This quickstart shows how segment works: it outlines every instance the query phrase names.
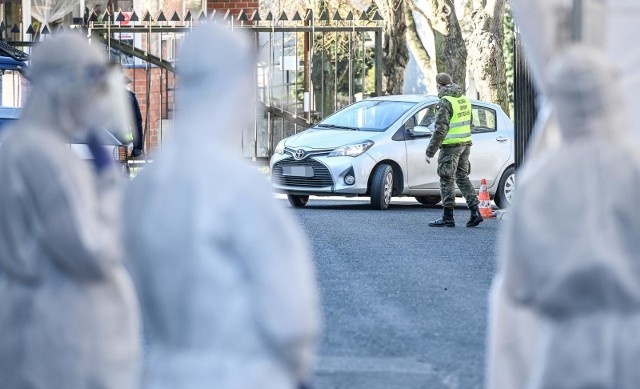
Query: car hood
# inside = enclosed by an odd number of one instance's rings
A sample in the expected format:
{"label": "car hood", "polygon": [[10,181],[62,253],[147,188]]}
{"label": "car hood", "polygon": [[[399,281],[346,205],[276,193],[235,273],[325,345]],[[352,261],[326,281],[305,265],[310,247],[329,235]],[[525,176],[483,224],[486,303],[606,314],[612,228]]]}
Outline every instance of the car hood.
{"label": "car hood", "polygon": [[291,148],[300,148],[323,149],[335,148],[349,144],[367,140],[379,134],[375,132],[342,130],[316,129],[309,129],[290,137],[285,140],[285,146]]}

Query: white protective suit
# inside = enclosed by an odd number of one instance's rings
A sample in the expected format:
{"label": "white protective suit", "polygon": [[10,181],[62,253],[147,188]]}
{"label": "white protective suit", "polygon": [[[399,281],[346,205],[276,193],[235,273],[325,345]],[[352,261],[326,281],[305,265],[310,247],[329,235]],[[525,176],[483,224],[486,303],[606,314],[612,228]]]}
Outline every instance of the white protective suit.
{"label": "white protective suit", "polygon": [[308,377],[319,329],[319,307],[313,268],[305,238],[295,220],[274,201],[267,179],[241,160],[241,132],[253,117],[255,96],[255,46],[242,36],[220,26],[204,25],[195,28],[185,40],[178,63],[180,80],[174,140],[160,152],[154,164],[142,171],[132,184],[126,198],[126,215],[137,222],[127,230],[126,241],[142,306],[149,321],[145,324],[150,336],[150,350],[145,366],[143,387],[175,389],[216,388],[252,389],[293,388]]}
{"label": "white protective suit", "polygon": [[633,209],[633,194],[640,192],[640,148],[631,135],[633,123],[624,121],[626,110],[618,74],[602,52],[574,45],[552,63],[545,89],[558,122],[563,144],[525,165],[506,228],[497,276],[492,289],[487,384],[492,389],[638,388],[640,381],[640,340],[637,336],[640,322],[640,219]]}
{"label": "white protective suit", "polygon": [[0,147],[0,331],[0,387],[15,389],[39,389],[62,388],[87,389],[125,389],[135,387],[139,332],[138,308],[132,282],[121,263],[120,214],[118,172],[104,164],[98,175],[90,163],[78,159],[68,145],[71,138],[84,138],[90,134],[87,128],[99,128],[114,112],[106,55],[79,35],[64,32],[35,48],[29,75],[32,84],[22,117],[15,126],[7,131]]}

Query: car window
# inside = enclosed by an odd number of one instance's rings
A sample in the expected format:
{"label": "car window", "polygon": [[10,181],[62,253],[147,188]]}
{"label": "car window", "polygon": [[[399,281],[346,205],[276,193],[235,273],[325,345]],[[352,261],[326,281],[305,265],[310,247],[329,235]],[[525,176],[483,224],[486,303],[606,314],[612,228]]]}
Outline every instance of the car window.
{"label": "car window", "polygon": [[428,128],[433,129],[437,110],[436,109],[437,105],[433,104],[420,110],[407,121],[406,126],[407,129],[413,128],[417,126],[427,127]]}
{"label": "car window", "polygon": [[410,120],[408,125],[411,125],[411,127],[419,126],[433,129],[433,125],[436,120],[436,110],[437,104],[433,104],[429,106],[422,109],[412,116]]}
{"label": "car window", "polygon": [[320,128],[343,129],[356,129],[360,130],[382,132],[388,128],[410,109],[415,106],[415,103],[394,101],[374,100],[365,100],[353,104],[327,118],[316,126]]}
{"label": "car window", "polygon": [[472,106],[472,122],[471,127],[472,133],[477,133],[492,132],[497,131],[497,125],[496,114],[495,110],[489,108],[478,106]]}

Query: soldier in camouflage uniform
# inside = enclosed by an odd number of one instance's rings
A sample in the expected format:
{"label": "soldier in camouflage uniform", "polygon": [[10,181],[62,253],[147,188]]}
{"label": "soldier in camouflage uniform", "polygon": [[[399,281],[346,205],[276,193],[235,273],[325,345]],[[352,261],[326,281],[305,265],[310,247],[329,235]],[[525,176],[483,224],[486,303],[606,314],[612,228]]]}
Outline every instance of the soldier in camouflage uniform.
{"label": "soldier in camouflage uniform", "polygon": [[452,82],[451,77],[445,73],[441,73],[436,76],[436,81],[440,99],[437,109],[435,129],[426,151],[426,160],[427,164],[440,148],[437,171],[440,179],[442,202],[444,208],[442,218],[428,224],[433,227],[455,227],[453,212],[455,204],[455,184],[459,188],[463,195],[471,212],[471,217],[465,226],[474,227],[480,224],[483,220],[478,207],[479,202],[474,188],[469,178],[471,167],[469,160],[470,150],[472,144],[470,132],[471,116],[471,105],[469,99],[464,96],[460,87]]}

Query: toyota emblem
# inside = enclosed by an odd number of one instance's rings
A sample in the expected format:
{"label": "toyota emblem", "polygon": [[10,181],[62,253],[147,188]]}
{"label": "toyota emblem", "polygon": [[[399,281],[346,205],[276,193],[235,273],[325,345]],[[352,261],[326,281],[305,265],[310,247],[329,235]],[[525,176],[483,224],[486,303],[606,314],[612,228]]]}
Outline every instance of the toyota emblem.
{"label": "toyota emblem", "polygon": [[304,150],[300,149],[299,149],[295,151],[293,155],[295,160],[300,160],[304,159],[306,155]]}

